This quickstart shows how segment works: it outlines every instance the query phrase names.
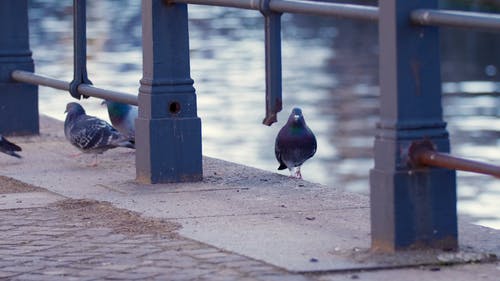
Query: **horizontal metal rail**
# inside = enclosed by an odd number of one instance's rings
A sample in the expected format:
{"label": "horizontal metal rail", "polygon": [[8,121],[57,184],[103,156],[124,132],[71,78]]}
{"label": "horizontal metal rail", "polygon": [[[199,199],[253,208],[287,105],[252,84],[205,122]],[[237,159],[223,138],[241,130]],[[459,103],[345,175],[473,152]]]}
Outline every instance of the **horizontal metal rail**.
{"label": "horizontal metal rail", "polygon": [[229,7],[247,9],[255,10],[259,10],[260,4],[259,6],[260,2],[259,0],[166,0],[166,2],[171,3],[181,3],[192,4],[205,5],[216,6]]}
{"label": "horizontal metal rail", "polygon": [[500,14],[469,12],[445,10],[434,10],[420,9],[412,12],[411,15],[412,22],[421,25],[446,26],[450,27],[471,28],[475,28],[482,29],[486,31],[491,31],[500,32]]}
{"label": "horizontal metal rail", "polygon": [[[379,8],[374,6],[361,5],[299,0],[269,0],[269,9],[274,12],[285,13],[293,13],[317,15],[342,17],[361,20],[378,21],[379,17]],[[481,29],[485,31],[492,31],[496,32],[500,31],[500,14],[485,13],[445,10],[418,9],[411,13],[411,21],[416,24],[422,25],[426,25]],[[170,3],[180,3],[219,6],[258,10],[264,9],[260,5],[261,1],[257,0],[165,0]]]}
{"label": "horizontal metal rail", "polygon": [[426,151],[422,151],[418,153],[417,158],[419,163],[424,165],[431,166],[435,166],[450,169],[465,171],[490,175],[500,178],[500,167],[490,164],[471,160],[458,157],[445,153],[438,152],[436,151],[428,150]]}
{"label": "horizontal metal rail", "polygon": [[379,15],[379,11],[378,7],[362,5],[317,2],[296,0],[271,0],[269,5],[271,10],[277,12],[299,13],[315,15],[331,16],[344,17],[353,19],[374,21],[378,21]]}
{"label": "horizontal metal rail", "polygon": [[[25,71],[19,70],[14,70],[11,74],[12,79],[16,81],[30,84],[37,85],[45,86],[61,90],[68,91],[70,87],[70,83],[65,81],[56,79],[41,75]],[[127,93],[120,92],[103,89],[95,87],[85,84],[80,84],[78,87],[78,92],[83,95],[95,97],[133,105],[138,105],[138,97]]]}
{"label": "horizontal metal rail", "polygon": [[[296,0],[271,0],[269,3],[269,9],[274,12],[285,13],[298,13],[315,15],[332,16],[344,17],[363,20],[378,21],[378,8],[373,6],[346,4],[323,2],[319,2]],[[205,5],[230,7],[257,10],[264,8],[260,6],[261,1],[257,0],[167,0],[171,3],[181,3]]]}
{"label": "horizontal metal rail", "polygon": [[433,144],[429,141],[414,142],[410,147],[409,156],[413,166],[433,166],[455,170],[459,170],[490,175],[500,178],[500,166],[467,159],[436,151]]}

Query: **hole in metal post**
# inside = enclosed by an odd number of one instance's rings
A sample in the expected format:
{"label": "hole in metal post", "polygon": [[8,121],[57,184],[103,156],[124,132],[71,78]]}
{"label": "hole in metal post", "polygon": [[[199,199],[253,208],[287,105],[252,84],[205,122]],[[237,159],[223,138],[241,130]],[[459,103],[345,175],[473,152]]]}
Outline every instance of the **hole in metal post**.
{"label": "hole in metal post", "polygon": [[171,102],[169,105],[169,109],[170,113],[175,114],[179,113],[181,109],[181,107],[179,102]]}

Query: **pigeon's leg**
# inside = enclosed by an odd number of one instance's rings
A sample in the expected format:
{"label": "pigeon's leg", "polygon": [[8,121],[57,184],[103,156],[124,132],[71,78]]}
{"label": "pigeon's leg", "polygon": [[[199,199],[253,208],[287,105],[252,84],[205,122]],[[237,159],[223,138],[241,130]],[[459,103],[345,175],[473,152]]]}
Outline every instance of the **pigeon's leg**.
{"label": "pigeon's leg", "polygon": [[291,178],[302,179],[301,173],[300,171],[300,167],[291,167],[293,168],[289,168],[290,174],[290,176]]}
{"label": "pigeon's leg", "polygon": [[300,166],[298,166],[297,168],[296,166],[295,177],[298,179],[302,179],[301,171],[300,170]]}
{"label": "pigeon's leg", "polygon": [[94,167],[98,166],[98,161],[97,156],[99,155],[95,154],[95,156],[94,160],[91,164],[87,165],[90,167]]}

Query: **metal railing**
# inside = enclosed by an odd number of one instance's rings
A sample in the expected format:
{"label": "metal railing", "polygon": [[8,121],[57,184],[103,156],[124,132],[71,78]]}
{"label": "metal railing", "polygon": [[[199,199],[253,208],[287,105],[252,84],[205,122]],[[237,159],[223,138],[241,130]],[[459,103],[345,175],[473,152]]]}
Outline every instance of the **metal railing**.
{"label": "metal railing", "polygon": [[316,15],[345,17],[355,19],[377,21],[378,19],[378,8],[376,7],[350,4],[341,4],[326,2],[300,1],[298,0],[279,0],[265,1],[243,0],[170,0],[169,3],[180,3],[206,5],[240,8],[254,10],[267,11],[279,13],[294,13]]}
{"label": "metal railing", "polygon": [[[377,22],[379,26],[380,63],[381,115],[375,142],[375,165],[370,174],[370,191],[372,248],[387,251],[425,247],[455,250],[458,246],[456,200],[456,168],[498,175],[498,167],[451,156],[448,132],[442,116],[438,26],[477,28],[491,32],[500,32],[500,15],[437,9],[437,0],[381,0],[378,7],[313,1],[283,0],[142,0],[143,56],[143,76],[138,96],[92,87],[86,73],[85,0],[74,0],[75,65],[73,82],[66,82],[33,73],[33,63],[29,49],[27,21],[27,0],[0,0],[0,11],[9,11],[0,17],[0,86],[2,107],[0,120],[8,115],[14,122],[0,122],[0,130],[4,133],[38,133],[37,88],[28,84],[47,86],[68,91],[77,99],[82,95],[108,99],[139,106],[139,116],[136,123],[136,177],[138,181],[150,183],[202,180],[201,124],[196,112],[196,97],[190,73],[187,3],[240,8],[261,11],[265,21],[266,99],[266,116],[263,123],[269,125],[276,121],[276,115],[282,109],[281,86],[281,32],[280,17],[282,13],[296,13],[339,17]],[[19,113],[20,105],[27,110]]]}
{"label": "metal railing", "polygon": [[[104,99],[111,100],[118,102],[134,105],[138,106],[138,99],[136,95],[120,92],[98,88],[93,86],[89,84],[80,84],[77,89],[78,94]],[[14,70],[11,74],[12,79],[16,81],[30,84],[44,86],[65,91],[70,91],[70,86],[71,82],[68,82],[61,80],[56,79],[26,71],[18,70]]]}
{"label": "metal railing", "polygon": [[[164,0],[168,3],[180,3],[219,6],[265,11],[266,10],[277,13],[293,13],[350,18],[359,20],[378,21],[379,17],[379,7],[349,4],[342,4],[326,2],[317,2],[297,0],[278,0],[266,1],[244,0]],[[413,23],[421,25],[434,25],[467,28],[474,28],[490,32],[500,32],[500,16],[496,14],[489,14],[473,12],[419,9],[413,11],[410,18]],[[132,95],[90,86],[91,84],[86,83],[77,88],[73,96],[82,95],[117,101],[134,105],[138,105],[137,99]],[[57,89],[70,91],[71,83],[37,74],[26,72],[17,71],[12,73],[12,77],[15,81],[51,87]],[[75,29],[75,38],[84,34],[86,30],[79,30]],[[79,69],[77,60],[75,58],[75,77],[82,74],[77,73]],[[84,24],[77,25],[77,11],[75,11],[75,26],[85,28]],[[85,22],[85,12],[80,13],[80,22]],[[85,49],[84,45],[77,47],[75,42],[75,50]],[[81,45],[86,37],[84,37],[79,40]],[[80,57],[87,54],[83,53],[74,57]],[[84,3],[84,1],[75,1],[75,3]],[[87,77],[85,81],[89,82]]]}
{"label": "metal railing", "polygon": [[425,25],[444,26],[464,28],[476,28],[485,31],[500,32],[500,15],[496,14],[490,14],[471,12],[436,10],[430,10],[422,9],[420,10],[416,10],[411,13],[411,19],[415,24]]}

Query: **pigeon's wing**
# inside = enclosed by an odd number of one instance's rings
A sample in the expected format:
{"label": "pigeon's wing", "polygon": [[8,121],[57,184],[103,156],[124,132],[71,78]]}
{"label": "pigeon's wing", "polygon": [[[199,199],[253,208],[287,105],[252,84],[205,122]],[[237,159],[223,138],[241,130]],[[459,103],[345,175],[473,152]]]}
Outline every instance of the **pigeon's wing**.
{"label": "pigeon's wing", "polygon": [[122,132],[125,136],[129,137],[132,141],[135,141],[135,119],[137,119],[138,115],[138,108],[135,106],[130,106],[130,109],[124,121],[123,128],[124,132]]}
{"label": "pigeon's wing", "polygon": [[300,166],[315,154],[317,149],[317,144],[316,139],[313,133],[308,129],[299,139],[295,139],[294,148],[290,153],[290,157],[293,161],[295,166]]}
{"label": "pigeon's wing", "polygon": [[112,140],[116,138],[117,131],[106,122],[102,120],[95,117],[87,116],[81,116],[84,118],[80,118],[71,129],[69,135],[71,142],[78,147],[83,150],[89,150],[108,147],[111,143]]}
{"label": "pigeon's wing", "polygon": [[282,152],[283,146],[281,142],[281,131],[276,138],[275,147],[275,156],[279,163],[280,164],[278,168],[276,169],[281,170],[282,170],[287,168],[286,164],[283,162],[282,157]]}
{"label": "pigeon's wing", "polygon": [[116,102],[108,101],[106,103],[110,120],[114,128],[115,128],[122,134],[127,137],[131,141],[135,141],[135,120],[138,115],[138,107]]}
{"label": "pigeon's wing", "polygon": [[0,136],[0,151],[9,155],[19,158],[21,158],[21,156],[15,152],[18,151],[22,151],[21,147],[9,141],[2,136]]}
{"label": "pigeon's wing", "polygon": [[279,150],[275,150],[275,154],[276,158],[278,161],[280,165],[279,166],[277,169],[279,170],[283,170],[287,168],[286,164],[282,161],[281,154]]}
{"label": "pigeon's wing", "polygon": [[307,140],[309,144],[307,146],[310,148],[306,156],[307,157],[306,159],[313,157],[317,150],[317,141],[315,136],[309,128],[307,127]]}

